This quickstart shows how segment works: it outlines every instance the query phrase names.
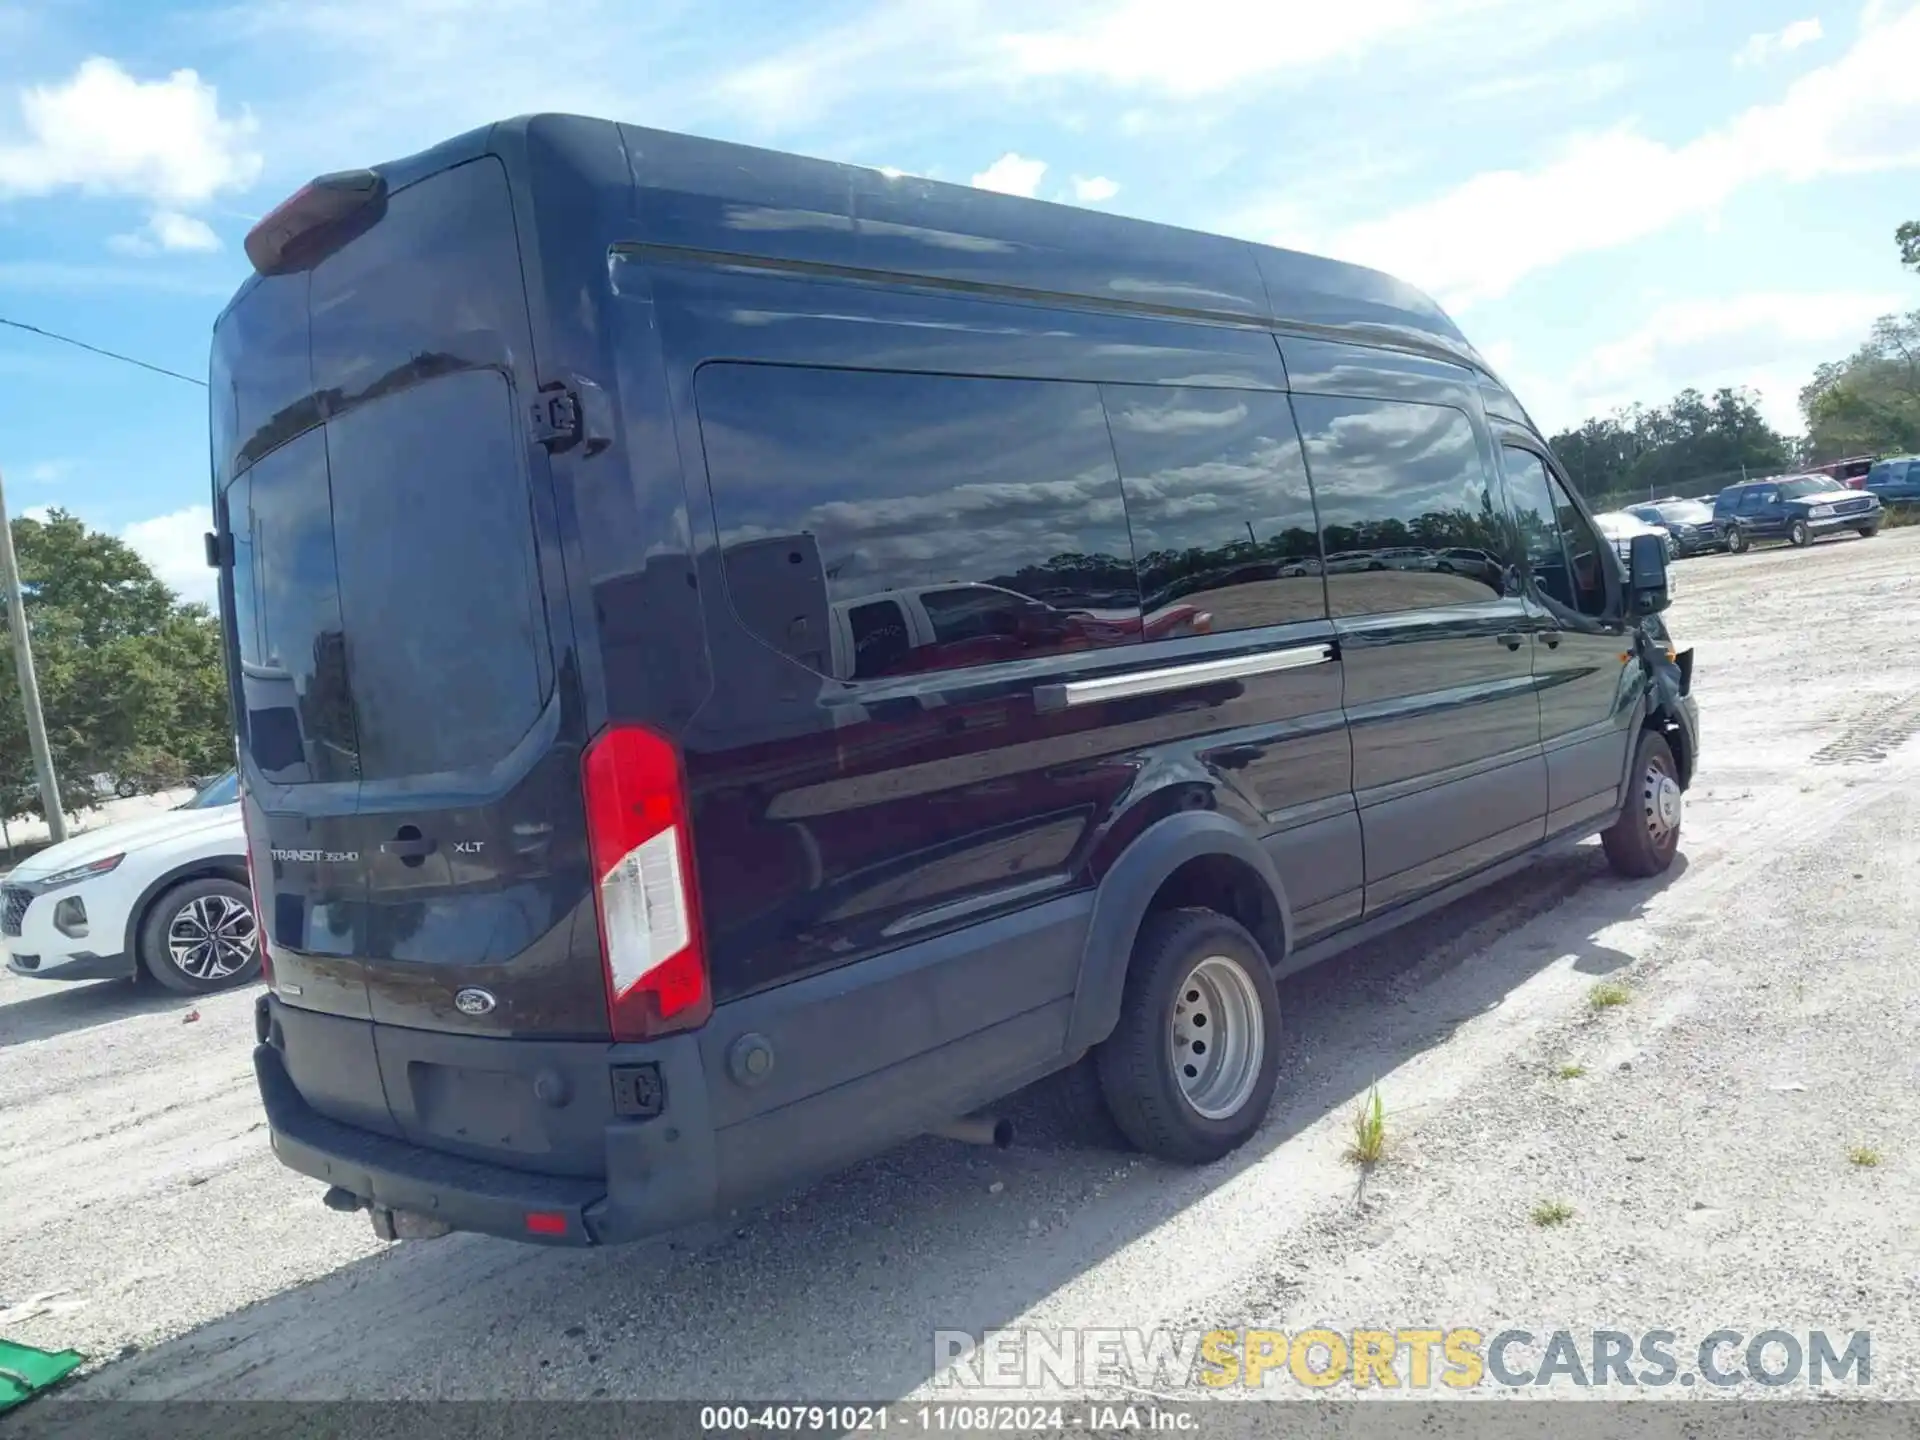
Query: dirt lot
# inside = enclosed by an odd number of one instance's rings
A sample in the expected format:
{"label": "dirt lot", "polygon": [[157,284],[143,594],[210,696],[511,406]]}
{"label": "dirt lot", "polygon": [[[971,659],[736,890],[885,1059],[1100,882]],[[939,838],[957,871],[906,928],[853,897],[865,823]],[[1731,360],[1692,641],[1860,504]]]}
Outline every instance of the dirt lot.
{"label": "dirt lot", "polygon": [[[1414,1326],[1679,1332],[1681,1353],[1711,1330],[1873,1332],[1870,1396],[1920,1398],[1913,1338],[1920,1269],[1920,983],[1910,962],[1920,919],[1919,747],[1904,744],[1920,726],[1920,529],[1682,564],[1671,627],[1697,654],[1706,753],[1687,816],[1683,863],[1657,883],[1612,880],[1588,845],[1418,928],[1287,983],[1287,1077],[1266,1130],[1245,1152],[1203,1172],[1183,1172],[1075,1140],[1024,1101],[1030,1145],[1003,1154],[925,1140],[709,1235],[602,1253],[552,1253],[469,1236],[386,1249],[269,1157],[249,1076],[250,993],[188,1003],[111,985],[61,990],[0,976],[0,1191],[0,1332],[33,1345],[81,1347],[98,1372],[68,1394],[95,1397],[902,1397],[933,1392],[935,1331],[1012,1326]],[[1356,1100],[1377,1080],[1387,1113],[1388,1157],[1365,1182],[1343,1157]],[[1620,985],[1623,1004],[1593,1008],[1598,983]],[[1301,1394],[1282,1366],[1268,1377],[1274,1394]],[[33,1408],[36,1427],[66,1409],[58,1398]]]}

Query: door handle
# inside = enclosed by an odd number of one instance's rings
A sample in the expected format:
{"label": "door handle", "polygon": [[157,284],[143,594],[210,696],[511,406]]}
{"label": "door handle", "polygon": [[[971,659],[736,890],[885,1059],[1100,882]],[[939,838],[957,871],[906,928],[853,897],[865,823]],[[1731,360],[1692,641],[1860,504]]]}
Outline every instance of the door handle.
{"label": "door handle", "polygon": [[1521,632],[1503,632],[1494,637],[1497,641],[1507,646],[1510,651],[1518,651],[1525,637]]}
{"label": "door handle", "polygon": [[413,859],[422,858],[433,853],[437,847],[434,839],[416,835],[399,837],[382,843],[380,848],[383,854],[391,855],[404,859]]}

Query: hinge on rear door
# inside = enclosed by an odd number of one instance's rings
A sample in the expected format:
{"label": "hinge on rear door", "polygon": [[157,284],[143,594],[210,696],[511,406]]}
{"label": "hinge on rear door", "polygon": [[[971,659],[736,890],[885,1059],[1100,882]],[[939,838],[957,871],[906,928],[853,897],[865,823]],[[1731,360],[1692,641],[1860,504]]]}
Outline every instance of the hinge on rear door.
{"label": "hinge on rear door", "polygon": [[582,432],[581,409],[578,398],[570,389],[542,393],[532,407],[531,432],[534,440],[553,453],[565,451],[580,441]]}
{"label": "hinge on rear door", "polygon": [[561,453],[584,443],[583,457],[595,456],[610,446],[614,433],[614,415],[611,402],[603,388],[584,376],[572,374],[571,385],[556,381],[538,394],[532,407],[531,432],[534,440],[552,453]]}

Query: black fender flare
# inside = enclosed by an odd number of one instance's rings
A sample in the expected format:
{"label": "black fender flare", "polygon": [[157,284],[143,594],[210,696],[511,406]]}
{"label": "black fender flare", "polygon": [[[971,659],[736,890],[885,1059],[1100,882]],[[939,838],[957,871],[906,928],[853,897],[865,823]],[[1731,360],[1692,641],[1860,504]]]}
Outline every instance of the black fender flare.
{"label": "black fender flare", "polygon": [[138,952],[139,932],[154,901],[171,888],[188,880],[209,877],[226,879],[244,886],[248,884],[245,854],[237,853],[231,856],[217,855],[207,856],[175,866],[149,883],[129,911],[126,923],[124,952],[135,966],[141,964]]}
{"label": "black fender flare", "polygon": [[1171,815],[1147,827],[1120,856],[1098,886],[1081,959],[1068,1028],[1067,1053],[1077,1055],[1106,1039],[1118,1022],[1126,974],[1136,936],[1161,885],[1184,864],[1201,857],[1220,856],[1242,863],[1263,882],[1279,912],[1283,954],[1267,957],[1276,968],[1284,962],[1295,931],[1285,891],[1270,856],[1241,823],[1213,811],[1187,811]]}

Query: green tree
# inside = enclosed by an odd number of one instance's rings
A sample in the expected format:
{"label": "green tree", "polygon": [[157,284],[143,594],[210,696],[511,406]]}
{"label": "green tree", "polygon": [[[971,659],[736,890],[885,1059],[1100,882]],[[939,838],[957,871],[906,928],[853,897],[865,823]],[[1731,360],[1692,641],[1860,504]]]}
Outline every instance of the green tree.
{"label": "green tree", "polygon": [[1910,221],[1902,224],[1897,228],[1895,238],[1900,249],[1902,263],[1920,272],[1920,221]]}
{"label": "green tree", "polygon": [[1920,309],[1905,314],[1884,316],[1876,322],[1866,342],[1847,359],[1821,365],[1799,398],[1807,424],[1806,458],[1813,463],[1861,454],[1879,454],[1920,449]]}
{"label": "green tree", "polygon": [[[96,802],[95,776],[128,776],[153,784],[169,784],[224,768],[232,763],[232,732],[217,622],[204,606],[182,603],[129,546],[56,509],[44,521],[17,519],[12,524],[48,734],[65,806],[75,810]],[[28,808],[39,809],[11,647],[0,667],[0,791],[7,799],[32,793]]]}
{"label": "green tree", "polygon": [[1551,438],[1551,446],[1579,490],[1589,501],[1602,504],[1648,498],[1649,494],[1684,493],[1698,481],[1742,472],[1764,474],[1784,468],[1792,461],[1791,446],[1765,419],[1751,390],[1724,387],[1709,396],[1689,387],[1662,407],[1636,405],[1585,421],[1581,426]]}

